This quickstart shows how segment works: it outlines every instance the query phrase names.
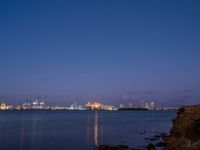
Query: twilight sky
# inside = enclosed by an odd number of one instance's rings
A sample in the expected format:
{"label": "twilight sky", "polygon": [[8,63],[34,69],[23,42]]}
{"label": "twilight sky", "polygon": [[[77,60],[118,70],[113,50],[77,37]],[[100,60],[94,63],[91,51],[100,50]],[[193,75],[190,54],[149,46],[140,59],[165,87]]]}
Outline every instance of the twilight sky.
{"label": "twilight sky", "polygon": [[106,103],[121,103],[129,101],[136,102],[140,100],[153,100],[163,105],[176,105],[200,103],[200,0],[128,0],[73,0],[69,1],[63,0],[43,0],[21,1],[0,1],[0,101],[7,100],[11,103],[17,103],[28,97],[39,96],[46,95],[51,102],[66,104],[72,101],[85,101],[89,98],[97,99]]}

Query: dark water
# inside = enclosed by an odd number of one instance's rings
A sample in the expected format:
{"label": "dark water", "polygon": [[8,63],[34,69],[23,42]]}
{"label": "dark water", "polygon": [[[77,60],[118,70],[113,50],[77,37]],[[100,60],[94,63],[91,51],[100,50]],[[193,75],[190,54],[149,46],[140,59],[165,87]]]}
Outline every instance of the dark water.
{"label": "dark water", "polygon": [[[138,147],[146,145],[144,138],[152,136],[157,132],[168,132],[171,127],[171,120],[175,117],[176,113],[175,111],[0,111],[0,150],[70,150],[91,150],[96,149],[95,145],[102,144],[125,144],[131,146]],[[145,130],[145,134],[141,134]]]}

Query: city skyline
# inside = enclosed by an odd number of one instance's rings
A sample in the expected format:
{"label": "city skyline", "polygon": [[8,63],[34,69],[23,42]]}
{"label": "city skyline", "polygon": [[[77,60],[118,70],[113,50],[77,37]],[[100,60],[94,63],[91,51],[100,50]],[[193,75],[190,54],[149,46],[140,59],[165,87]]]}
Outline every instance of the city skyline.
{"label": "city skyline", "polygon": [[35,99],[27,99],[23,102],[17,105],[8,105],[8,104],[4,102],[0,103],[0,110],[107,110],[111,111],[120,110],[141,110],[139,111],[145,110],[143,111],[149,110],[153,111],[158,110],[176,110],[179,108],[177,107],[169,107],[171,106],[165,107],[159,106],[152,101],[153,102],[148,102],[143,100],[136,104],[136,103],[129,102],[128,104],[122,103],[124,104],[119,104],[119,106],[115,105],[111,105],[105,104],[99,102],[93,101],[94,102],[89,101],[83,105],[79,104],[80,103],[75,102],[69,105],[57,105],[51,106],[47,103],[46,98],[39,97]]}
{"label": "city skyline", "polygon": [[139,1],[124,1],[117,0],[113,1],[61,1],[57,2],[53,1],[34,1],[24,2],[18,1],[0,2],[0,17],[1,21],[0,28],[0,67],[1,71],[0,76],[0,102],[4,101],[17,104],[27,98],[39,95],[46,95],[52,105],[57,104],[68,104],[74,101],[84,103],[91,98],[104,103],[119,104],[125,102],[137,102],[143,100],[150,101],[154,101],[162,106],[176,106],[198,104],[200,100],[200,65],[200,41],[200,22],[199,18],[200,12],[200,2],[198,1]]}
{"label": "city skyline", "polygon": [[[149,93],[145,96],[135,96],[135,94],[140,92],[136,92],[129,92],[120,97],[97,97],[99,98],[92,97],[82,98],[74,96],[69,98],[57,96],[50,97],[46,96],[19,96],[15,97],[7,96],[0,96],[0,102],[5,102],[13,105],[17,105],[23,103],[28,100],[29,101],[33,101],[37,99],[42,100],[46,102],[51,106],[57,105],[59,106],[63,106],[68,105],[75,102],[83,105],[89,101],[92,102],[97,102],[105,104],[115,105],[116,106],[121,104],[128,105],[129,103],[133,103],[134,105],[139,103],[142,101],[149,102],[149,103],[153,101],[157,103],[157,106],[164,107],[179,107],[183,105],[189,105],[198,104],[199,102],[197,97],[196,100],[189,96],[180,96],[174,97],[173,93],[168,94],[165,96],[169,98],[163,99],[159,98],[159,96],[155,96],[155,95],[151,93],[154,91],[145,91],[145,93]],[[175,91],[177,92],[175,93],[179,92],[181,91]],[[132,94],[134,93],[134,97]]]}

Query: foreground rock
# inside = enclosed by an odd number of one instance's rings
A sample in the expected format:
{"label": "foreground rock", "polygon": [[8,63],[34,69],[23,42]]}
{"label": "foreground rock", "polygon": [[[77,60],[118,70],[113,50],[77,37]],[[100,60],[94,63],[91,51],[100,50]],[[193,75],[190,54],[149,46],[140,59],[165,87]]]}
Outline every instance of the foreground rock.
{"label": "foreground rock", "polygon": [[99,150],[141,150],[137,148],[130,148],[126,145],[116,145],[114,146],[102,144],[103,145],[99,145]]}
{"label": "foreground rock", "polygon": [[195,105],[197,106],[189,106],[180,108],[177,114],[176,120],[175,118],[173,121],[173,126],[170,132],[170,136],[166,139],[166,143],[164,149],[165,150],[200,150],[200,105]]}
{"label": "foreground rock", "polygon": [[104,144],[99,146],[99,150],[129,150],[129,147],[126,145],[117,145],[115,146],[105,145]]}

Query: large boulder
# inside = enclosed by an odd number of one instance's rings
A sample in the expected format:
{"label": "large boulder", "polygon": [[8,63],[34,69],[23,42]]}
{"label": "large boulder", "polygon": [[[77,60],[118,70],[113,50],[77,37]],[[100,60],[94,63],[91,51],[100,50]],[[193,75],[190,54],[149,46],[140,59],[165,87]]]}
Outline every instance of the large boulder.
{"label": "large boulder", "polygon": [[166,139],[166,143],[164,149],[165,150],[200,150],[200,105],[197,105],[193,106],[188,106],[180,108],[178,112],[177,111],[177,116],[173,121],[173,126],[170,132],[170,136]]}

